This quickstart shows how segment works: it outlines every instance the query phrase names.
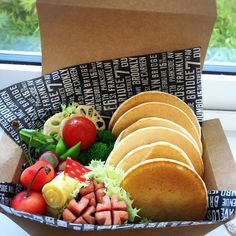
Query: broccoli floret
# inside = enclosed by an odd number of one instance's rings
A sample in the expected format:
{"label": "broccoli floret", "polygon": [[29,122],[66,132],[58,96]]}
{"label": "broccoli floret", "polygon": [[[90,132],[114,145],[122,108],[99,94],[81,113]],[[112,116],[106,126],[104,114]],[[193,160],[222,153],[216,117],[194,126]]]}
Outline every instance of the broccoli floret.
{"label": "broccoli floret", "polygon": [[96,143],[92,145],[89,149],[82,151],[79,156],[78,161],[83,165],[88,165],[91,161],[92,160],[97,160],[106,161],[106,160],[110,153],[113,147],[113,145],[108,145],[104,143],[100,142],[96,142]]}
{"label": "broccoli floret", "polygon": [[108,157],[114,146],[115,138],[111,132],[112,131],[107,130],[103,130],[101,131],[97,131],[96,143],[92,145],[89,149],[82,151],[79,156],[79,162],[84,165],[88,165],[92,160],[97,160],[106,161],[106,160]]}
{"label": "broccoli floret", "polygon": [[115,142],[115,138],[111,132],[112,131],[106,130],[100,130],[102,131],[97,131],[97,135],[96,140],[98,142],[100,142],[108,144],[113,143]]}
{"label": "broccoli floret", "polygon": [[108,156],[110,154],[114,147],[114,143],[110,143],[108,145],[107,143],[108,150],[108,154],[109,152]]}

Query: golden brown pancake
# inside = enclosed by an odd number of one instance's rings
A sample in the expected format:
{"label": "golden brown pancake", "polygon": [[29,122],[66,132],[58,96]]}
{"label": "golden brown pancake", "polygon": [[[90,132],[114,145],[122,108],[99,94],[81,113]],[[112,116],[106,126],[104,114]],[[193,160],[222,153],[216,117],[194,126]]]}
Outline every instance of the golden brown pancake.
{"label": "golden brown pancake", "polygon": [[116,122],[112,130],[113,136],[118,137],[121,132],[128,127],[140,119],[150,117],[156,117],[160,118],[167,119],[178,124],[186,129],[194,139],[198,145],[201,151],[201,140],[196,128],[191,120],[183,111],[176,107],[165,103],[153,102],[149,102],[147,103],[143,103],[139,105],[132,108],[123,114]]}
{"label": "golden brown pancake", "polygon": [[169,120],[155,117],[146,117],[148,118],[143,118],[137,121],[131,125],[121,132],[116,141],[115,145],[124,138],[131,133],[141,128],[143,128],[153,126],[159,126],[169,128],[171,128],[178,131],[189,137],[193,143],[199,148],[200,153],[202,153],[202,144],[200,141],[199,146],[198,146],[196,142],[186,129],[176,123]]}
{"label": "golden brown pancake", "polygon": [[185,135],[175,130],[163,127],[146,127],[148,128],[143,128],[136,131],[132,133],[119,142],[114,148],[107,159],[106,163],[112,165],[116,167],[120,160],[124,158],[127,153],[136,148],[140,146],[153,143],[158,141],[162,141],[169,142],[177,146],[183,150],[187,154],[193,165],[195,169],[200,176],[202,176],[204,171],[202,158],[198,150],[190,139]]}
{"label": "golden brown pancake", "polygon": [[120,105],[113,115],[110,121],[109,125],[109,129],[112,129],[117,120],[127,111],[132,108],[140,104],[148,102],[161,102],[176,106],[177,107],[187,114],[194,124],[196,128],[199,135],[201,135],[201,129],[198,121],[196,116],[190,107],[183,101],[177,97],[173,95],[166,93],[158,91],[145,91],[147,92],[142,92],[128,99]]}
{"label": "golden brown pancake", "polygon": [[143,161],[151,159],[160,158],[165,158],[174,160],[179,161],[187,165],[191,168],[194,169],[194,168],[189,158],[185,152],[181,149],[174,145],[168,142],[163,142],[159,141],[154,143],[145,145],[138,147],[127,153],[123,159],[118,163],[117,168],[123,169],[125,173],[126,172],[135,165]]}
{"label": "golden brown pancake", "polygon": [[144,161],[136,165],[127,171],[121,183],[121,187],[129,193],[134,201],[133,206],[141,209],[139,213],[141,217],[145,217],[154,221],[170,221],[199,220],[203,220],[207,209],[207,191],[204,183],[199,175],[192,169],[188,166],[180,162],[168,159],[155,159]]}

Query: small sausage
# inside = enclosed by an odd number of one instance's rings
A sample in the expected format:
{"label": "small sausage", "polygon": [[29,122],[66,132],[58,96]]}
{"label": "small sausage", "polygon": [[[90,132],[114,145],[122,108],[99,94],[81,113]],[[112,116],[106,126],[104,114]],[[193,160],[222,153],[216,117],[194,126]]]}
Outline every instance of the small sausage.
{"label": "small sausage", "polygon": [[95,191],[102,188],[103,190],[105,187],[104,183],[96,183],[94,180],[94,185]]}
{"label": "small sausage", "polygon": [[84,187],[80,189],[80,193],[81,197],[86,195],[92,192],[94,192],[94,185],[93,181],[90,181],[90,184],[86,187]]}
{"label": "small sausage", "polygon": [[128,220],[128,213],[125,211],[119,211],[116,210],[112,211],[113,226],[114,225],[119,225],[123,223],[127,220]]}
{"label": "small sausage", "polygon": [[72,223],[83,224],[87,224],[87,222],[82,218],[84,217],[79,216],[81,217],[79,217]]}
{"label": "small sausage", "polygon": [[89,201],[89,205],[92,206],[96,207],[96,200],[95,193],[93,192],[89,193],[89,194],[82,196],[88,199]]}
{"label": "small sausage", "polygon": [[89,200],[87,199],[88,198],[82,197],[78,203],[74,200],[76,199],[72,199],[69,203],[67,207],[68,207],[68,209],[72,211],[72,213],[78,216],[81,214],[88,205],[89,204]]}
{"label": "small sausage", "polygon": [[90,215],[93,214],[95,211],[95,207],[93,206],[89,206],[91,207],[88,207],[82,216],[84,220],[87,220],[85,221],[89,224],[95,224],[96,221],[94,216]]}
{"label": "small sausage", "polygon": [[96,212],[106,211],[110,211],[111,209],[111,203],[110,199],[107,195],[103,197],[103,199],[102,203],[98,203],[96,208]]}
{"label": "small sausage", "polygon": [[105,195],[105,188],[99,188],[101,189],[97,189],[96,192],[96,199],[98,203],[102,203],[103,198]]}
{"label": "small sausage", "polygon": [[104,211],[100,212],[96,212],[95,214],[95,218],[98,224],[101,225],[111,225],[112,223],[111,215],[111,211]]}
{"label": "small sausage", "polygon": [[127,204],[123,201],[118,201],[118,198],[116,194],[113,194],[111,198],[111,206],[113,210],[126,210],[127,206]]}
{"label": "small sausage", "polygon": [[70,222],[72,222],[76,220],[76,217],[67,207],[63,212],[62,214],[63,220]]}

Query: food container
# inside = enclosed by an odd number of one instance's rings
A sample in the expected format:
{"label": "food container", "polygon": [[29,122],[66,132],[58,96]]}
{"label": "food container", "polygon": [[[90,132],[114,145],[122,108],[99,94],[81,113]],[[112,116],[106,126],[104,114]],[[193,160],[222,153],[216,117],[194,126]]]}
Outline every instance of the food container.
{"label": "food container", "polygon": [[51,72],[59,68],[95,61],[147,54],[165,51],[169,51],[187,48],[198,47],[202,48],[201,61],[203,63],[210,38],[216,17],[216,4],[215,0],[183,0],[179,1],[171,0],[122,0],[118,1],[114,0],[95,0],[91,1],[83,0],[37,0],[37,7],[39,18],[42,49],[42,57],[43,73]]}
{"label": "food container", "polygon": [[[58,111],[61,103],[66,103],[76,100],[95,106],[98,111],[102,111],[103,116],[108,119],[112,111],[127,98],[143,90],[158,89],[172,93],[182,98],[193,107],[200,121],[204,120],[201,93],[201,67],[205,56],[206,50],[216,16],[215,1],[210,0],[190,2],[186,0],[179,2],[173,1],[136,0],[118,1],[86,1],[81,0],[55,1],[38,0],[37,5],[40,22],[43,63],[43,72],[47,74],[43,77],[16,85],[0,92],[0,112],[1,124],[6,132],[18,141],[16,132],[10,125],[15,118],[21,119],[23,127],[40,128],[47,117],[51,114]],[[84,226],[69,224],[62,221],[58,221],[51,217],[41,217],[25,213],[21,214],[2,206],[3,212],[32,235],[53,234],[63,235],[67,233],[87,235],[103,235],[107,233],[111,235],[125,234],[130,235],[153,235],[158,233],[162,235],[203,235],[217,227],[225,222],[166,222],[146,224],[137,224],[108,227],[88,225]],[[209,190],[236,190],[235,163],[219,120],[202,121],[203,158],[205,166],[204,180]],[[21,148],[5,134],[0,141],[0,162],[1,182],[18,183],[21,165],[24,161]],[[209,198],[213,204],[209,216],[214,220],[218,219],[215,213],[219,212],[218,208],[222,201],[235,198],[235,191],[210,191]],[[167,68],[168,57],[174,55],[178,55],[175,60],[175,64],[181,65],[184,75],[178,85],[177,81],[173,82],[175,87],[169,81],[171,77],[171,70],[165,76],[164,72]],[[152,66],[155,62],[158,68],[155,73],[160,75],[161,80],[159,86],[156,77],[152,76],[153,80],[147,80],[148,76],[140,71],[148,73],[155,70]],[[6,188],[1,187],[1,196],[7,191],[9,198],[18,189],[8,184]],[[189,80],[194,81],[193,95],[186,79],[191,70],[193,77]],[[130,79],[133,86],[131,90],[124,90],[123,84]],[[228,205],[220,212],[233,212],[233,204]],[[100,75],[99,84],[95,83],[99,71],[105,75]],[[136,69],[137,74],[137,66],[140,73],[138,77],[132,69]],[[34,93],[35,100],[27,100]],[[101,61],[115,58],[121,58],[113,61]],[[42,99],[36,103],[38,95]],[[82,64],[93,61],[97,63]],[[101,81],[107,85],[106,90]],[[168,51],[170,53],[155,53]],[[187,50],[173,51],[187,48]],[[117,91],[116,98],[113,91]],[[58,69],[70,66],[69,68]]]}

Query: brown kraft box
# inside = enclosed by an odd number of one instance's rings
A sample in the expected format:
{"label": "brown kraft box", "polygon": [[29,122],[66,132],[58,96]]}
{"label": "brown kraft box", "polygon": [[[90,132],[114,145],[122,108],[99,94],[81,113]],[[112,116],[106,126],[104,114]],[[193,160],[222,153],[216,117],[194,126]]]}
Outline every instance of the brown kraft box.
{"label": "brown kraft box", "polygon": [[[215,1],[211,0],[188,1],[184,0],[179,1],[169,0],[165,1],[145,0],[110,1],[106,0],[101,1],[71,0],[37,0],[37,6],[40,23],[43,64],[43,72],[47,73],[59,68],[76,64],[99,60],[157,52],[201,46],[202,50],[201,58],[203,63],[206,51],[216,16]],[[236,189],[236,170],[234,160],[219,120],[203,121],[202,136],[204,151],[203,157],[205,166],[204,179],[208,189]],[[32,235],[52,234],[63,235],[67,233],[71,235],[79,234],[84,235],[103,235],[107,233],[114,235],[126,234],[131,235],[154,235],[158,234],[165,235],[204,235],[219,226],[219,224],[173,228],[129,230],[78,232],[62,228],[58,228],[10,215],[8,216]],[[19,177],[19,168],[23,162],[23,157],[20,149],[8,136],[3,135],[0,144],[0,163],[1,181],[17,182]]]}
{"label": "brown kraft box", "polygon": [[42,59],[43,73],[47,73],[57,69],[73,65],[95,61],[131,56],[196,47],[201,47],[202,51],[201,59],[203,63],[206,52],[216,17],[216,4],[215,0],[124,0],[95,0],[91,1],[83,0],[37,0],[37,5],[40,27],[42,50]]}

